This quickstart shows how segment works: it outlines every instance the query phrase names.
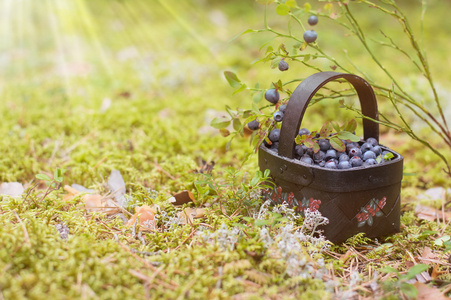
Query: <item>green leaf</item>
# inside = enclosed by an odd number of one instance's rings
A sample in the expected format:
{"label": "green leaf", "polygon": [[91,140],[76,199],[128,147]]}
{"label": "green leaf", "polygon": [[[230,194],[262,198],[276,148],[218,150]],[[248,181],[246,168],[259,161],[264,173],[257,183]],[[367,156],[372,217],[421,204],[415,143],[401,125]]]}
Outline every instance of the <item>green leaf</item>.
{"label": "green leaf", "polygon": [[304,62],[308,62],[310,60],[311,56],[312,55],[309,54],[305,55],[303,60]]}
{"label": "green leaf", "polygon": [[434,241],[434,245],[439,246],[443,246],[444,242],[449,241],[451,237],[449,235],[445,235],[439,238]]}
{"label": "green leaf", "polygon": [[48,181],[52,181],[52,180],[48,175],[42,174],[37,174],[35,177],[38,179]]}
{"label": "green leaf", "polygon": [[239,37],[248,33],[257,32],[257,30],[249,29],[248,29],[244,31],[234,37],[233,37],[231,41],[233,41]]}
{"label": "green leaf", "polygon": [[295,0],[287,0],[285,3],[286,5],[292,8],[296,8],[297,6],[297,4]]}
{"label": "green leaf", "polygon": [[222,128],[219,130],[221,135],[224,137],[226,137],[230,135],[230,131],[224,128]]}
{"label": "green leaf", "polygon": [[342,130],[345,131],[351,132],[351,133],[355,131],[357,127],[357,123],[355,119],[351,119],[349,122],[343,125]]}
{"label": "green leaf", "polygon": [[303,142],[303,138],[301,136],[297,135],[295,139],[295,143],[298,144],[302,144]]}
{"label": "green leaf", "polygon": [[418,292],[415,286],[406,282],[401,282],[400,286],[400,290],[407,296],[411,299],[416,299]]}
{"label": "green leaf", "polygon": [[346,151],[346,147],[345,144],[337,137],[335,136],[330,139],[329,140],[332,147],[336,150],[340,152],[342,152]]}
{"label": "green leaf", "polygon": [[411,279],[415,278],[415,276],[427,270],[428,270],[429,266],[425,264],[416,264],[418,265],[414,265],[413,267],[409,269],[408,273],[403,276],[404,277],[408,280]]}
{"label": "green leaf", "polygon": [[389,152],[385,154],[383,158],[386,162],[387,161],[393,158],[394,158],[394,154],[390,152]]}
{"label": "green leaf", "polygon": [[273,69],[277,68],[279,63],[282,59],[281,57],[277,57],[271,61],[271,68]]}
{"label": "green leaf", "polygon": [[320,147],[319,147],[318,143],[314,142],[313,149],[314,153],[318,153],[320,151]]}
{"label": "green leaf", "polygon": [[340,131],[340,128],[338,124],[334,122],[331,122],[332,125],[335,131],[338,132]]}
{"label": "green leaf", "polygon": [[262,101],[263,97],[263,95],[264,95],[262,91],[258,91],[260,92],[256,92],[253,96],[253,101],[254,103],[258,103]]}
{"label": "green leaf", "polygon": [[438,234],[438,232],[436,231],[428,230],[424,230],[426,231],[421,231],[423,232],[419,235],[422,236],[426,236]]}
{"label": "green leaf", "polygon": [[231,87],[236,88],[241,85],[241,81],[238,78],[236,74],[230,71],[225,71],[224,74],[225,77]]}
{"label": "green leaf", "polygon": [[246,89],[247,88],[246,84],[241,84],[240,88],[239,88],[232,93],[234,95]]}
{"label": "green leaf", "polygon": [[306,49],[308,45],[308,43],[304,41],[300,47],[300,49],[299,47],[300,51],[302,51]]}
{"label": "green leaf", "polygon": [[224,117],[216,117],[211,121],[210,126],[215,127],[213,128],[220,129],[225,128],[229,126],[231,122],[231,120],[229,120]]}
{"label": "green leaf", "polygon": [[276,11],[278,15],[288,15],[290,11],[290,7],[288,5],[284,4],[280,4],[276,7]]}
{"label": "green leaf", "polygon": [[[302,139],[302,143],[307,147],[310,148],[314,148],[314,146],[316,143],[309,137],[305,138],[307,139]],[[305,135],[301,136],[304,137],[305,137]]]}
{"label": "green leaf", "polygon": [[331,122],[326,122],[322,127],[320,131],[320,135],[322,138],[326,138],[327,137],[331,134],[333,130],[333,126],[332,126]]}
{"label": "green leaf", "polygon": [[359,142],[360,140],[360,138],[352,133],[347,131],[340,131],[338,134],[338,138],[345,140],[349,140],[353,142]]}
{"label": "green leaf", "polygon": [[268,220],[256,219],[254,225],[257,226],[265,226],[270,224],[271,222]]}
{"label": "green leaf", "polygon": [[398,270],[394,268],[389,266],[386,266],[382,268],[381,271],[385,273],[394,273],[399,274]]}
{"label": "green leaf", "polygon": [[239,131],[240,130],[242,125],[240,120],[236,118],[237,119],[233,119],[233,127],[235,131]]}
{"label": "green leaf", "polygon": [[311,9],[311,5],[309,3],[305,3],[304,6],[304,10],[305,12],[309,12]]}

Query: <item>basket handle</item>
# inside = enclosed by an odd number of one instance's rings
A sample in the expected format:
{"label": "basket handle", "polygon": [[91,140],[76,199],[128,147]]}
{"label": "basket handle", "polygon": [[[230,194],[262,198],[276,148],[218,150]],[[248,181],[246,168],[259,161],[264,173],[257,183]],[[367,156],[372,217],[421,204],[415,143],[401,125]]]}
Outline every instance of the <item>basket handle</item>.
{"label": "basket handle", "polygon": [[[292,159],[295,157],[295,140],[302,122],[305,112],[309,103],[318,90],[328,82],[341,78],[345,79],[353,85],[358,95],[363,115],[378,121],[378,113],[376,97],[372,88],[365,80],[358,76],[350,74],[333,72],[319,72],[308,77],[301,82],[290,97],[285,112],[281,129],[279,143],[279,155]],[[379,124],[368,119],[363,118],[363,125],[364,139],[371,137],[375,138],[379,141]]]}

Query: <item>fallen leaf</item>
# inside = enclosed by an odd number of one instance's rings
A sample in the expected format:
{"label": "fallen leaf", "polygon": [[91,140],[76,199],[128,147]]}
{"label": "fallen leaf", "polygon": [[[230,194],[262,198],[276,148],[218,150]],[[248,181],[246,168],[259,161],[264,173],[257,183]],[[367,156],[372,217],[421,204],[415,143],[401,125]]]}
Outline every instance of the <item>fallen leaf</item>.
{"label": "fallen leaf", "polygon": [[24,188],[22,184],[18,182],[11,182],[7,183],[5,182],[1,184],[0,189],[0,194],[5,195],[11,196],[12,197],[16,197],[20,196],[24,192]]}
{"label": "fallen leaf", "polygon": [[437,255],[434,253],[432,251],[430,247],[425,247],[421,256],[421,257],[418,258],[423,261],[421,262],[429,265],[432,263],[431,260],[438,259],[438,255]]}
{"label": "fallen leaf", "polygon": [[205,208],[188,208],[190,207],[186,208],[182,211],[177,214],[178,218],[180,219],[182,224],[193,224],[194,219],[197,218],[201,218],[205,216]]}
{"label": "fallen leaf", "polygon": [[434,208],[421,205],[417,205],[415,208],[415,215],[420,219],[422,219],[431,221],[435,221],[437,219],[447,221],[451,219],[451,213],[447,212],[444,212],[444,213],[440,210]]}
{"label": "fallen leaf", "polygon": [[440,264],[439,266],[438,264],[434,266],[431,276],[432,280],[436,280],[438,277],[439,276],[448,272],[444,271],[441,271],[439,270],[440,266]]}
{"label": "fallen leaf", "polygon": [[340,262],[341,260],[344,264],[353,254],[353,253],[349,248],[346,253],[340,256]]}
{"label": "fallen leaf", "polygon": [[446,196],[451,194],[451,188],[446,189],[442,187],[435,187],[427,190],[423,193],[418,196],[419,201],[420,200],[430,200],[428,201],[435,200],[439,200],[446,201]]}
{"label": "fallen leaf", "polygon": [[415,282],[414,285],[417,289],[418,293],[416,300],[423,300],[431,299],[438,300],[451,299],[447,297],[437,288],[433,287],[432,287],[426,284],[418,282]]}
{"label": "fallen leaf", "polygon": [[66,185],[64,186],[64,190],[68,192],[68,194],[64,195],[63,198],[64,201],[69,201],[71,200],[76,196],[81,193],[81,192],[74,188],[70,186]]}
{"label": "fallen leaf", "polygon": [[108,185],[109,189],[113,195],[113,197],[116,201],[116,203],[122,207],[123,207],[123,203],[125,199],[123,195],[126,193],[126,189],[125,182],[119,170],[112,170],[108,180]]}
{"label": "fallen leaf", "polygon": [[184,191],[183,191],[173,195],[176,201],[171,203],[175,204],[173,205],[181,205],[186,204],[192,202],[196,204],[195,198],[192,192],[186,190]]}
{"label": "fallen leaf", "polygon": [[84,186],[77,184],[72,184],[71,187],[76,190],[80,192],[87,193],[95,193],[95,190],[93,189],[89,189],[84,187]]}
{"label": "fallen leaf", "polygon": [[140,227],[138,231],[155,230],[155,226],[154,219],[156,213],[155,209],[147,205],[144,205],[140,207],[135,207],[135,213],[132,217],[127,223],[126,226],[129,227],[133,226],[138,218]]}
{"label": "fallen leaf", "polygon": [[113,200],[108,198],[106,199],[102,196],[98,194],[85,194],[87,195],[83,195],[82,200],[84,201],[87,212],[100,212],[105,213],[108,215],[113,215],[120,212],[120,208],[118,206]]}

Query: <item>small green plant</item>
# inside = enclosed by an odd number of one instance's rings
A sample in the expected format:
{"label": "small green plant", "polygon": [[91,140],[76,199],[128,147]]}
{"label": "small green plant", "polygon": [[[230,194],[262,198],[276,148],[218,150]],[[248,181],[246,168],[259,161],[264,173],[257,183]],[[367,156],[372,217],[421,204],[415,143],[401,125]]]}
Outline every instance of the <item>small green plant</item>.
{"label": "small green plant", "polygon": [[42,202],[45,198],[48,195],[53,191],[58,190],[61,186],[63,179],[63,174],[64,174],[66,170],[64,169],[57,168],[54,173],[53,179],[48,176],[49,175],[43,174],[38,174],[37,173],[36,178],[40,180],[44,180],[46,184],[48,187],[39,202]]}
{"label": "small green plant", "polygon": [[406,296],[410,298],[415,299],[418,293],[418,291],[414,285],[408,282],[413,279],[419,274],[429,269],[428,265],[422,264],[417,264],[408,270],[407,274],[402,274],[396,269],[392,267],[384,267],[381,271],[387,273],[391,273],[396,274],[397,280],[392,281],[388,280],[383,282],[383,286],[386,291],[390,294],[396,295],[400,292]]}

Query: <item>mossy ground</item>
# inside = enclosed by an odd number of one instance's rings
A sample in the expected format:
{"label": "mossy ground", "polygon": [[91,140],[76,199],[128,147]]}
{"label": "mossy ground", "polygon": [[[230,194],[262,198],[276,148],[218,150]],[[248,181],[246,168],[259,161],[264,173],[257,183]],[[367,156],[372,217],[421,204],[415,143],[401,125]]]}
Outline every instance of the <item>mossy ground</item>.
{"label": "mossy ground", "polygon": [[[437,158],[405,137],[388,132],[381,140],[405,156],[406,173],[415,173],[404,178],[402,232],[384,240],[370,241],[360,237],[309,258],[313,269],[320,270],[317,260],[324,259],[328,279],[288,275],[286,261],[264,246],[259,234],[261,227],[246,219],[246,209],[236,212],[242,182],[248,185],[258,167],[255,154],[242,164],[251,149],[248,138],[235,139],[230,151],[226,151],[227,140],[209,126],[209,109],[223,111],[224,105],[245,107],[249,100],[246,94],[231,95],[231,91],[221,74],[224,69],[232,68],[252,80],[270,83],[266,78],[280,76],[275,70],[260,68],[258,73],[248,63],[260,55],[257,50],[264,40],[258,36],[229,43],[231,37],[247,28],[261,26],[261,6],[252,2],[228,1],[221,3],[210,1],[159,1],[151,4],[144,1],[42,1],[39,5],[31,0],[23,2],[25,8],[12,6],[7,23],[24,25],[15,31],[6,30],[1,75],[0,131],[0,182],[18,181],[28,186],[38,173],[52,174],[56,168],[65,168],[64,185],[75,183],[105,191],[103,184],[113,169],[120,170],[126,183],[129,202],[127,209],[132,213],[135,206],[157,204],[170,215],[177,210],[167,201],[175,192],[191,190],[199,203],[209,203],[205,219],[195,219],[194,224],[178,226],[167,232],[144,233],[144,244],[121,219],[86,213],[80,196],[63,202],[63,190],[55,191],[40,202],[43,190],[35,189],[26,200],[2,196],[0,200],[0,299],[224,299],[234,297],[238,299],[327,299],[345,295],[353,273],[359,271],[360,281],[354,285],[355,291],[365,297],[398,297],[385,288],[382,282],[396,279],[379,271],[383,266],[392,266],[403,273],[419,262],[425,247],[431,247],[438,270],[437,285],[444,287],[450,279],[448,259],[444,246],[434,242],[440,237],[451,234],[451,228],[444,222],[420,220],[414,216],[413,210],[422,189],[437,186],[449,187],[449,182]],[[215,233],[223,223],[231,227],[247,226],[233,250],[223,249],[216,243],[209,243],[194,233],[204,227]],[[205,176],[196,172],[202,160],[216,162],[212,175],[223,194],[196,188],[195,181],[206,180]],[[309,126],[316,126],[343,113],[324,102],[311,109]],[[62,222],[71,229],[68,241],[61,239],[55,226]],[[271,228],[273,233],[290,221],[283,217],[277,226]],[[236,179],[226,172],[230,168],[242,171]],[[107,97],[112,101],[108,108],[102,109]],[[443,203],[421,203],[439,208]],[[373,281],[379,284],[374,291],[368,284]],[[432,6],[433,11],[440,15],[440,7]],[[438,70],[445,64],[434,63]],[[336,284],[331,290],[327,282]]]}

